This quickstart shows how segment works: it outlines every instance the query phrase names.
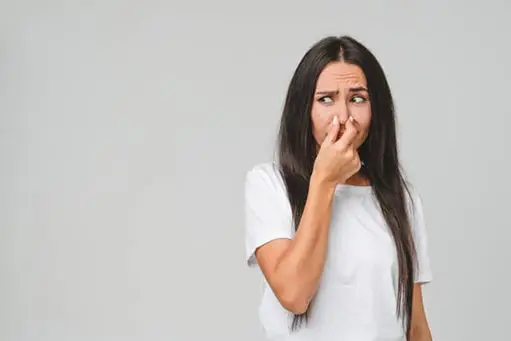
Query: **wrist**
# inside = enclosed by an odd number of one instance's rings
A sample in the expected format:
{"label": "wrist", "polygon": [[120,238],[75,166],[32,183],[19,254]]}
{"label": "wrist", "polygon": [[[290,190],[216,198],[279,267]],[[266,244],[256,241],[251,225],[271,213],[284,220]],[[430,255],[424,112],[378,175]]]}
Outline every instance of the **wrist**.
{"label": "wrist", "polygon": [[333,194],[337,185],[337,182],[329,180],[326,178],[321,176],[314,172],[313,172],[311,176],[309,188],[309,192],[314,192],[329,193]]}

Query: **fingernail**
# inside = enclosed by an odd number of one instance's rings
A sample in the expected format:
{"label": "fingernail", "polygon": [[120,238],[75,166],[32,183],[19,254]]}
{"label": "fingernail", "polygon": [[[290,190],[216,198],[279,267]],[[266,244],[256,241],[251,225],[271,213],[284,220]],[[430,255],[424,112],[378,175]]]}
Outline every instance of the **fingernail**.
{"label": "fingernail", "polygon": [[349,119],[352,123],[354,120],[355,119],[351,116],[349,116]]}
{"label": "fingernail", "polygon": [[339,123],[338,122],[338,117],[336,116],[334,116],[333,121],[332,123],[335,124]]}

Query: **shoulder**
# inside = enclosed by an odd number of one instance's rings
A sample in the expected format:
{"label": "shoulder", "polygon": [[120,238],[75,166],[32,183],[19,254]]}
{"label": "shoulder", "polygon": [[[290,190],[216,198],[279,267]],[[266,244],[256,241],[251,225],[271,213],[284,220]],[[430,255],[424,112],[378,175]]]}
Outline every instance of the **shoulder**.
{"label": "shoulder", "polygon": [[416,233],[416,230],[425,230],[425,217],[422,197],[416,187],[408,183],[407,187],[407,191],[405,192],[406,200],[407,210],[412,228]]}
{"label": "shoulder", "polygon": [[245,180],[245,186],[255,186],[262,187],[270,189],[277,191],[281,190],[285,188],[283,179],[281,174],[279,168],[278,164],[274,162],[265,162],[253,165],[246,173]]}
{"label": "shoulder", "polygon": [[422,198],[418,190],[413,184],[409,183],[407,183],[407,189],[405,192],[405,198],[407,205],[408,208],[412,214],[417,214],[419,210],[421,213],[422,211]]}
{"label": "shoulder", "polygon": [[248,201],[264,201],[268,204],[271,203],[276,205],[279,207],[288,209],[289,204],[287,190],[286,186],[280,171],[279,165],[274,162],[266,162],[254,165],[246,172],[245,181],[245,199]]}

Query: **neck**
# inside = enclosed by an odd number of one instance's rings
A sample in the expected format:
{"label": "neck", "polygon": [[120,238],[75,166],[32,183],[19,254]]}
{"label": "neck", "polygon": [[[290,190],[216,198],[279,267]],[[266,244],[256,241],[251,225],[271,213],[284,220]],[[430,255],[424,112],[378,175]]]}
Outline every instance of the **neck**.
{"label": "neck", "polygon": [[369,186],[370,184],[369,179],[365,176],[358,172],[349,178],[345,183],[345,184],[353,186]]}

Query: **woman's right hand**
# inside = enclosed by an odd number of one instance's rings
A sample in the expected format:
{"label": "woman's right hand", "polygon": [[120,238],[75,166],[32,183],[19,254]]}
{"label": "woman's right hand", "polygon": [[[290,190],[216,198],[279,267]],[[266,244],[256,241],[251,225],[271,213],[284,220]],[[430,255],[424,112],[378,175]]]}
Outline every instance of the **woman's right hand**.
{"label": "woman's right hand", "polygon": [[354,144],[358,131],[351,116],[350,116],[345,125],[345,130],[341,137],[337,139],[340,129],[340,122],[335,115],[327,135],[321,145],[314,164],[313,176],[320,181],[335,185],[339,183],[345,183],[348,179],[359,171],[361,166],[361,162],[355,145]]}

